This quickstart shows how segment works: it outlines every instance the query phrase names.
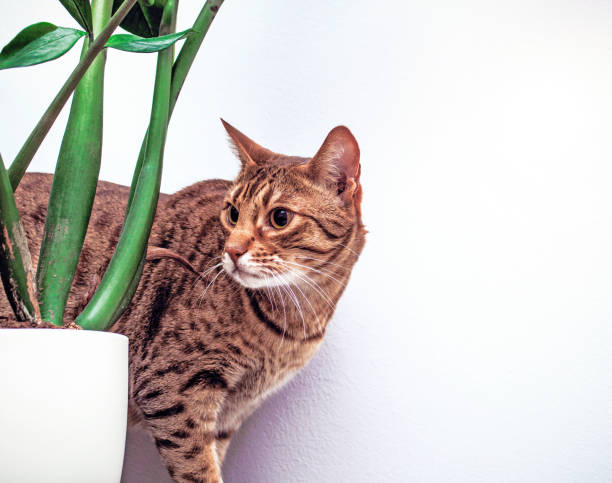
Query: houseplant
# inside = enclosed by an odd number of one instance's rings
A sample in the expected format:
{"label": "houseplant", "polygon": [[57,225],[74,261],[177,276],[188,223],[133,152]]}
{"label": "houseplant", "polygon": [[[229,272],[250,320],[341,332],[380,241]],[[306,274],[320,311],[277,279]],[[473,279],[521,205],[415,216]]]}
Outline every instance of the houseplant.
{"label": "houseplant", "polygon": [[[6,327],[61,327],[105,331],[118,319],[136,291],[146,256],[146,249],[159,194],[164,146],[169,119],[184,81],[207,31],[223,0],[206,0],[190,31],[175,32],[178,0],[92,0],[59,0],[83,29],[65,28],[42,22],[24,28],[0,53],[0,69],[29,66],[57,58],[83,38],[83,48],[80,61],[42,117],[7,170],[0,155],[0,273],[14,316],[1,322]],[[54,475],[43,469],[48,481],[93,481],[91,465],[98,464],[120,474],[124,440],[127,403],[127,339],[119,335],[74,330],[52,331],[2,329],[0,333],[0,384],[7,388],[2,399],[4,420],[0,419],[7,443],[0,451],[0,479],[16,481],[15,477],[37,469],[32,460],[19,455],[42,454],[50,461],[59,461]],[[100,168],[102,137],[102,108],[105,56],[108,48],[139,52],[157,52],[157,67],[150,120],[134,172],[122,232],[110,264],[90,301],[74,321],[64,321],[64,310],[89,221]],[[71,109],[61,146],[50,195],[38,265],[35,271],[13,194],[38,148],[73,91]],[[105,393],[110,397],[98,407],[115,409],[93,411],[98,428],[117,427],[106,443],[108,452],[88,451],[97,458],[83,465],[87,477],[77,476],[70,457],[83,463],[84,456],[75,456],[75,448],[94,448],[103,443],[95,437],[88,442],[77,438],[99,434],[99,430],[76,431],[84,425],[76,408],[91,408]],[[13,444],[26,434],[24,424],[36,435],[40,449]],[[178,55],[174,59],[174,43],[186,39]],[[51,370],[41,370],[58,362],[61,354],[65,365]],[[44,423],[32,417],[36,409],[47,417]],[[119,24],[130,33],[112,35]]]}

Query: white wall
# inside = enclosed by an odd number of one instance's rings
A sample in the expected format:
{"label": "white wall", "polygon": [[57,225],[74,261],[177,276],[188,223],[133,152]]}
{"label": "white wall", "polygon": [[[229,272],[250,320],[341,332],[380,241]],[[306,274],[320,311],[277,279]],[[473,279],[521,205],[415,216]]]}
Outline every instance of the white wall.
{"label": "white wall", "polygon": [[[612,384],[609,376],[612,365],[612,3],[603,0],[455,1],[266,1],[228,0],[215,21],[175,111],[167,144],[163,189],[171,192],[201,178],[232,177],[237,170],[218,119],[220,115],[269,148],[293,154],[312,155],[330,128],[341,122],[352,128],[362,148],[365,222],[370,231],[367,246],[332,323],[324,347],[305,371],[271,399],[245,424],[232,445],[224,471],[226,482],[612,482]],[[108,64],[103,179],[128,183],[148,115],[154,58],[111,52]],[[76,50],[60,61],[32,68],[0,72],[0,148],[5,159],[10,160],[78,57]],[[24,0],[3,6],[0,41],[5,44],[18,29],[36,20],[53,20],[65,25],[72,22],[56,1]],[[139,434],[131,434],[124,483],[165,481],[147,452],[138,448]],[[56,127],[31,167],[52,171],[63,127]],[[194,17],[200,2],[182,1],[182,27]]]}

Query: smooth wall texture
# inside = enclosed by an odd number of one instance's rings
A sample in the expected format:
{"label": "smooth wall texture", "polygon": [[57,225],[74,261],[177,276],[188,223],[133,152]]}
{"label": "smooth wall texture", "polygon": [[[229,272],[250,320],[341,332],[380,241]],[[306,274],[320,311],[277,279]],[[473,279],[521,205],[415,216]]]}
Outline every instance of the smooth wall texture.
{"label": "smooth wall texture", "polygon": [[[322,350],[302,373],[265,403],[234,438],[224,469],[225,482],[519,482],[524,483],[607,482],[612,480],[612,385],[610,381],[612,330],[612,3],[603,0],[443,1],[267,1],[227,0],[211,29],[175,110],[167,143],[163,189],[169,193],[202,178],[233,178],[239,166],[227,147],[220,116],[271,149],[297,155],[312,155],[334,124],[347,124],[359,140],[362,154],[365,223],[370,231],[366,248],[332,322]],[[109,53],[102,179],[128,184],[149,113],[154,56]],[[77,48],[63,59],[39,67],[0,72],[0,150],[9,161],[79,57]],[[74,25],[57,1],[25,0],[5,4],[0,22],[0,42],[5,43],[23,26],[42,20]],[[168,482],[151,446],[140,433],[130,433],[123,482]],[[52,171],[66,117],[61,118],[33,163],[32,170]],[[183,0],[180,29],[195,17],[200,2]]]}

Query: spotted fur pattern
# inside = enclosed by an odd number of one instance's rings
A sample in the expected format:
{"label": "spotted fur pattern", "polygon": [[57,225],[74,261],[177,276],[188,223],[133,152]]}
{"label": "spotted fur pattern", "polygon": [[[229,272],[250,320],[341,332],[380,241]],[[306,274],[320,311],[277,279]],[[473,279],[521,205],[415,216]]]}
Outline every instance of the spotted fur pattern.
{"label": "spotted fur pattern", "polygon": [[[365,241],[360,212],[359,157],[357,145],[346,128],[335,128],[324,144],[349,144],[348,149],[327,149],[324,162],[336,164],[321,178],[318,154],[311,159],[282,156],[263,149],[226,123],[233,144],[242,162],[242,169],[234,182],[215,180],[197,183],[171,196],[161,196],[149,245],[178,254],[186,263],[175,257],[159,257],[147,262],[135,298],[112,330],[130,337],[130,424],[140,424],[150,431],[172,478],[178,482],[221,482],[220,467],[233,433],[262,400],[308,362],[320,345],[328,323]],[[74,320],[106,267],[119,235],[128,193],[127,188],[100,181],[90,225],[68,303],[65,322]],[[27,174],[16,193],[33,256],[37,260],[51,180],[51,175]],[[270,213],[280,206],[291,214],[288,225],[279,229],[270,224]],[[231,205],[239,212],[238,222],[232,225],[227,214]],[[8,314],[8,304],[3,301],[2,314]],[[330,157],[329,152],[338,152],[340,157]],[[340,158],[348,151],[352,159]],[[198,274],[186,269],[187,262]],[[328,172],[337,173],[329,180]],[[236,249],[232,258],[227,252]]]}

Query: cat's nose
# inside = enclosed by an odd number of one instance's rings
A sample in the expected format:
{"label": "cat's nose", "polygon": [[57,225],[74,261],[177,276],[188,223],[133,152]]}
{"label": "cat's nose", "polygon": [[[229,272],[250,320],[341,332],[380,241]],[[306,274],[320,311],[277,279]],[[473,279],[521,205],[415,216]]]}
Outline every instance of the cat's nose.
{"label": "cat's nose", "polygon": [[239,257],[246,253],[247,249],[246,245],[238,244],[232,244],[228,243],[225,248],[225,250],[228,254],[234,263],[237,264]]}

